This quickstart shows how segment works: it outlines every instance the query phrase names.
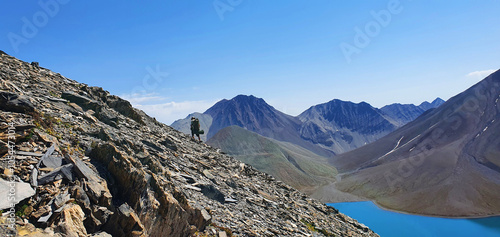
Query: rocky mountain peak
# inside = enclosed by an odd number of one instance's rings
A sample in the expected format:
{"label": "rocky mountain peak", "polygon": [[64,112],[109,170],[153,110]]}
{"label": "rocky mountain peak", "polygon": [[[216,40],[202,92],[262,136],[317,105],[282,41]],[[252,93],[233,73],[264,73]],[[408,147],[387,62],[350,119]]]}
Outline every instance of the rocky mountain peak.
{"label": "rocky mountain peak", "polygon": [[231,100],[234,101],[250,103],[265,103],[265,101],[261,98],[256,97],[252,95],[245,95],[241,94],[236,96]]}
{"label": "rocky mountain peak", "polygon": [[219,111],[229,112],[246,113],[250,113],[256,111],[260,111],[269,113],[278,112],[274,108],[265,102],[262,98],[258,98],[252,95],[246,96],[248,95],[239,95],[229,100],[225,99],[218,102],[204,113],[214,116],[221,112]]}
{"label": "rocky mountain peak", "polygon": [[431,102],[430,103],[426,101],[422,102],[418,107],[425,111],[431,109],[436,108],[443,104],[444,104],[445,101],[438,97],[439,98],[437,98]]}
{"label": "rocky mountain peak", "polygon": [[[380,125],[382,130],[393,125],[384,121],[383,117],[376,108],[365,102],[356,103],[336,99],[326,103],[314,106],[300,114],[299,117],[303,122],[315,118],[319,118],[327,120],[329,122],[333,123],[338,127],[369,132],[365,127],[372,127],[372,123],[376,123]],[[372,130],[373,128],[368,129]]]}
{"label": "rocky mountain peak", "polygon": [[0,157],[0,188],[5,188],[5,180],[14,180],[19,187],[19,196],[12,211],[6,192],[1,192],[0,205],[3,211],[2,223],[11,223],[5,217],[15,216],[11,225],[1,225],[0,233],[19,232],[33,236],[145,236],[357,236],[377,236],[372,231],[336,210],[308,197],[289,186],[204,144],[191,141],[190,137],[161,123],[132,107],[130,103],[100,88],[85,85],[48,70],[2,54],[0,60]]}
{"label": "rocky mountain peak", "polygon": [[210,138],[217,133],[221,129],[233,125],[239,126],[248,130],[256,132],[260,134],[281,140],[282,139],[288,139],[290,130],[283,132],[287,134],[281,134],[276,132],[275,128],[296,128],[300,122],[294,117],[284,114],[268,104],[263,99],[253,96],[239,95],[230,100],[224,100],[220,101],[210,108],[204,113],[210,115],[213,120],[207,137]]}
{"label": "rocky mountain peak", "polygon": [[433,104],[431,105],[438,106],[442,104],[446,102],[445,101],[439,97],[438,97],[430,103]]}

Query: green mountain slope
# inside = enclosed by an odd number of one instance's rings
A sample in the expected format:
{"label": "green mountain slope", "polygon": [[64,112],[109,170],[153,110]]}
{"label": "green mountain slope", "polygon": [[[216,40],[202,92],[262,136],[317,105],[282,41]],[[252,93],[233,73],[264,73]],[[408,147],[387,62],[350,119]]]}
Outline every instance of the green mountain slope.
{"label": "green mountain slope", "polygon": [[299,146],[290,143],[277,141],[260,135],[237,126],[230,126],[221,130],[210,139],[207,144],[220,148],[225,152],[233,156],[239,160],[273,176],[280,180],[289,184],[302,191],[309,193],[315,188],[326,184],[335,180],[337,172],[335,168],[327,164],[326,158],[319,156],[314,153]]}

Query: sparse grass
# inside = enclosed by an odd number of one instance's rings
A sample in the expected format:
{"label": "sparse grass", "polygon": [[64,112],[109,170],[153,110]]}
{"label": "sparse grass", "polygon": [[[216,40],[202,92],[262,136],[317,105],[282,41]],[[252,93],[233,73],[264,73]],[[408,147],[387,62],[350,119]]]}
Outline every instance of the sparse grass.
{"label": "sparse grass", "polygon": [[307,228],[312,231],[316,231],[315,226],[313,223],[310,223],[306,221],[303,219],[299,220],[305,225],[306,225]]}
{"label": "sparse grass", "polygon": [[53,127],[53,125],[56,121],[54,118],[43,113],[34,112],[30,112],[29,115],[32,116],[35,125],[39,128],[47,129]]}
{"label": "sparse grass", "polygon": [[194,236],[201,237],[210,237],[214,235],[210,235],[203,233],[196,232],[195,231]]}
{"label": "sparse grass", "polygon": [[57,119],[49,115],[42,113],[34,112],[28,113],[33,117],[34,123],[36,127],[43,130],[48,134],[57,138],[57,139],[61,139],[61,135],[54,130],[55,125],[58,124],[65,124],[59,119]]}
{"label": "sparse grass", "polygon": [[317,229],[314,223],[311,223],[303,219],[299,220],[311,231],[320,233],[326,236],[335,236],[334,234],[330,233],[327,231],[323,229]]}
{"label": "sparse grass", "polygon": [[49,91],[49,94],[52,96],[58,98],[56,97],[61,97],[59,96],[54,92],[53,91]]}
{"label": "sparse grass", "polygon": [[22,142],[29,141],[33,138],[34,134],[35,134],[34,129],[30,129],[29,132],[29,134],[23,138]]}
{"label": "sparse grass", "polygon": [[61,135],[53,130],[54,129],[46,129],[45,131],[50,135],[57,138],[57,139],[61,139]]}

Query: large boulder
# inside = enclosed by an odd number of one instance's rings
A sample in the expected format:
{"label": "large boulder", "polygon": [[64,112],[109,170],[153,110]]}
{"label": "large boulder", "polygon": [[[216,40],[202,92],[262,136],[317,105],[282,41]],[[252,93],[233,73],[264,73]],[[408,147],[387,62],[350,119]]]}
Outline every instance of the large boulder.
{"label": "large boulder", "polygon": [[95,111],[100,109],[101,106],[98,101],[92,99],[86,96],[78,94],[74,92],[70,91],[64,91],[66,92],[62,92],[61,97],[62,98],[67,100],[78,105],[83,109],[85,110],[89,110],[90,109]]}
{"label": "large boulder", "polygon": [[57,228],[61,233],[65,234],[66,237],[87,237],[87,232],[84,225],[85,214],[79,205],[73,204],[68,204],[64,209],[61,214],[61,219]]}
{"label": "large boulder", "polygon": [[31,112],[35,111],[34,110],[34,105],[32,104],[27,96],[21,95],[14,93],[6,91],[0,91],[0,110],[22,113]]}

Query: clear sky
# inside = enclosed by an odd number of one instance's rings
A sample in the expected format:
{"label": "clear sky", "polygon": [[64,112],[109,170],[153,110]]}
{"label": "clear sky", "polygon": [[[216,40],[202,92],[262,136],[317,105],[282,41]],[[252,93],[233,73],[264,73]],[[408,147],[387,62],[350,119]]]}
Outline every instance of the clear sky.
{"label": "clear sky", "polygon": [[343,1],[323,0],[309,1],[287,0],[280,1],[258,0],[215,0],[107,1],[43,0],[37,1],[2,1],[0,11],[0,49],[22,60],[39,62],[43,66],[70,78],[92,86],[98,86],[130,100],[134,105],[168,124],[193,112],[203,112],[217,101],[224,98],[229,99],[239,94],[253,95],[263,98],[274,107],[288,114],[296,115],[313,105],[336,99],[358,102],[365,101],[377,107],[392,103],[418,103],[438,97],[446,99],[466,89],[500,66],[500,1],[493,0],[475,1],[424,1],[412,0]]}

